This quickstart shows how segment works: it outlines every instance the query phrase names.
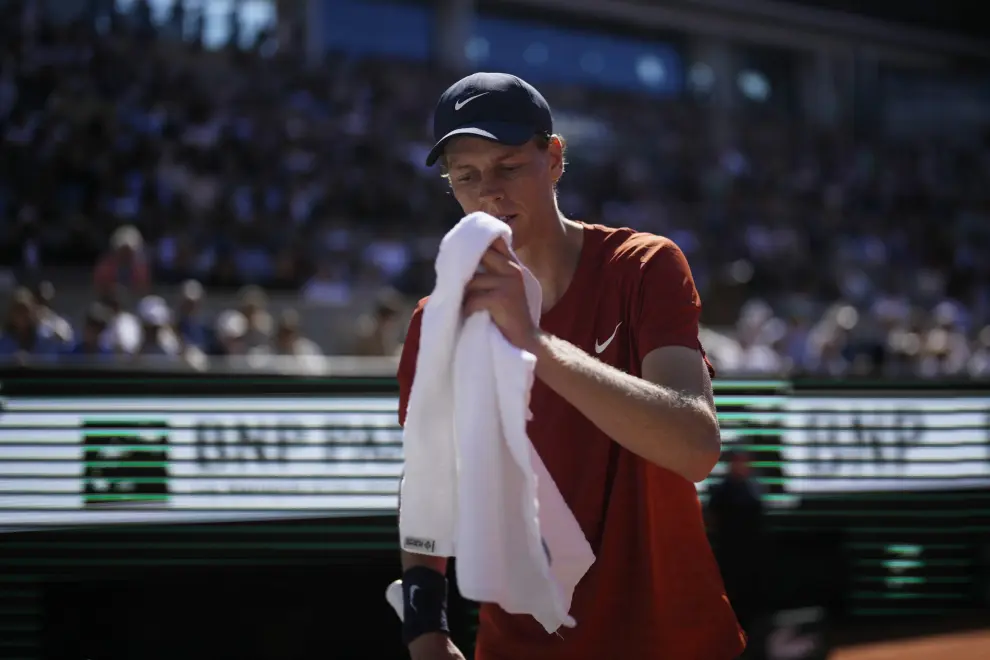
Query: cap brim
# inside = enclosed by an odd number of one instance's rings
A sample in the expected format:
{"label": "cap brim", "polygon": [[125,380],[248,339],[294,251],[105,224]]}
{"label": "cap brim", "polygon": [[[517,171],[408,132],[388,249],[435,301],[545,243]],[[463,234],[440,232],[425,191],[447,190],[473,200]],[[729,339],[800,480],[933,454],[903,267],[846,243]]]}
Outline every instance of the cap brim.
{"label": "cap brim", "polygon": [[494,122],[481,122],[468,126],[464,126],[449,132],[440,139],[429,153],[426,162],[426,166],[432,166],[440,157],[447,142],[454,137],[463,136],[473,136],[483,138],[503,144],[514,146],[522,145],[534,137],[536,133],[532,127],[517,124]]}

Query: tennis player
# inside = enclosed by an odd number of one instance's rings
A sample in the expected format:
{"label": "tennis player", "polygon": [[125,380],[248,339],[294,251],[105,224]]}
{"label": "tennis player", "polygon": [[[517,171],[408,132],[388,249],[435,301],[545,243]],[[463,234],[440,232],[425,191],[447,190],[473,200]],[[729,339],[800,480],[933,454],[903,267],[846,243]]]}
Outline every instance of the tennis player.
{"label": "tennis player", "polygon": [[[441,96],[434,116],[435,145],[426,164],[439,163],[464,214],[481,210],[504,220],[512,228],[514,251],[543,287],[543,314],[537,327],[528,314],[521,271],[498,242],[483,257],[484,270],[467,285],[464,314],[487,310],[508,341],[538,357],[528,434],[598,557],[574,592],[571,613],[578,625],[549,635],[531,616],[510,615],[493,604],[482,604],[475,657],[481,660],[732,660],[744,650],[745,641],[728,600],[705,533],[695,483],[706,478],[720,455],[720,438],[711,385],[712,370],[698,340],[700,300],[686,259],[678,247],[666,237],[574,221],[563,216],[556,203],[556,187],[564,172],[564,140],[555,134],[551,110],[540,92],[516,76],[480,72],[458,81]],[[403,552],[404,637],[414,660],[437,660],[463,657],[449,639],[446,618],[446,559]],[[413,382],[424,300],[413,313],[399,368],[401,423]]]}

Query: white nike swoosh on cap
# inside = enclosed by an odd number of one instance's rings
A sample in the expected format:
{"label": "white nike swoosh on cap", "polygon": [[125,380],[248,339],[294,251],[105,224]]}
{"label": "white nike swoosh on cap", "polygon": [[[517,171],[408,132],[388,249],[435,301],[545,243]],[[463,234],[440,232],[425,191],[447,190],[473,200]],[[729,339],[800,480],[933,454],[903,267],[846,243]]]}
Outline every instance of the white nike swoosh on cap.
{"label": "white nike swoosh on cap", "polygon": [[458,111],[462,108],[467,104],[476,99],[489,93],[490,92],[484,92],[478,94],[456,102],[455,101],[454,110]]}

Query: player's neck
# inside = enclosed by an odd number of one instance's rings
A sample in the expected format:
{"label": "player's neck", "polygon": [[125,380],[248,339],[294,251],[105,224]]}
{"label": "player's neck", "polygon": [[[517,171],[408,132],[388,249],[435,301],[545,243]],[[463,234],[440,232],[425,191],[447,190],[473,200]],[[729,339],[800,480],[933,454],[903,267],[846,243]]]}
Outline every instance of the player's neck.
{"label": "player's neck", "polygon": [[545,223],[546,230],[524,247],[517,251],[517,256],[539,281],[543,292],[543,311],[548,310],[563,296],[574,276],[579,262],[583,240],[583,226],[558,214],[557,221]]}

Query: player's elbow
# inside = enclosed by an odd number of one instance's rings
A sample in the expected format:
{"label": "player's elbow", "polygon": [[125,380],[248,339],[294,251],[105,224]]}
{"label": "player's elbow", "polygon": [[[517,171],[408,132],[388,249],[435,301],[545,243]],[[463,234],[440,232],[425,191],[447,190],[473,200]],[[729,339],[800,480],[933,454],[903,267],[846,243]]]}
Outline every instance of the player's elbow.
{"label": "player's elbow", "polygon": [[720,455],[720,449],[717,448],[713,449],[707,446],[699,451],[699,455],[688,478],[694,483],[700,483],[707,479],[718,462]]}
{"label": "player's elbow", "polygon": [[685,477],[694,483],[699,483],[708,478],[720,458],[721,450],[721,443],[719,427],[714,414],[699,414],[692,435],[692,451],[690,452],[692,459],[687,467]]}

